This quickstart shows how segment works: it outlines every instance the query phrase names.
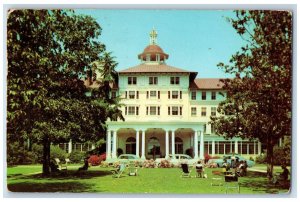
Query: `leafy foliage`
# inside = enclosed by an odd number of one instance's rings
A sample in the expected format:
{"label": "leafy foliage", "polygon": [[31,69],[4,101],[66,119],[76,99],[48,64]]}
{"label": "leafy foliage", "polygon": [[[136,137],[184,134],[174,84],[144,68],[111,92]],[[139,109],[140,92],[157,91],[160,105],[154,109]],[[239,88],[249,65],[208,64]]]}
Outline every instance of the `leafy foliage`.
{"label": "leafy foliage", "polygon": [[[101,33],[101,29],[98,23],[89,16],[77,15],[71,10],[14,10],[9,12],[7,27],[8,74],[7,99],[7,144],[14,142],[21,142],[29,138],[33,141],[43,145],[43,170],[45,174],[49,173],[50,153],[50,142],[55,143],[63,141],[67,141],[71,138],[75,141],[83,142],[87,140],[96,141],[104,134],[106,128],[105,121],[109,118],[113,120],[123,118],[118,107],[118,100],[113,100],[106,96],[111,90],[107,82],[114,83],[116,64],[109,53],[104,53],[105,47],[98,39]],[[97,66],[103,73],[104,83],[90,96],[86,96],[88,90],[83,81],[88,77],[87,73],[93,66],[96,61],[101,61],[102,66]]]}
{"label": "leafy foliage", "polygon": [[253,139],[257,138],[263,143],[267,145],[267,149],[268,175],[272,176],[274,159],[273,154],[273,147],[282,136],[291,136],[291,102],[292,98],[291,93],[292,78],[291,74],[292,68],[292,13],[287,11],[259,11],[255,10],[249,11],[240,10],[236,12],[236,19],[228,19],[239,35],[248,42],[240,51],[233,55],[230,61],[230,66],[220,62],[219,67],[226,72],[235,75],[233,79],[224,79],[224,88],[227,92],[227,99],[219,105],[218,112],[222,115],[219,117],[211,117],[211,122],[215,127],[217,133],[228,138],[237,137]]}

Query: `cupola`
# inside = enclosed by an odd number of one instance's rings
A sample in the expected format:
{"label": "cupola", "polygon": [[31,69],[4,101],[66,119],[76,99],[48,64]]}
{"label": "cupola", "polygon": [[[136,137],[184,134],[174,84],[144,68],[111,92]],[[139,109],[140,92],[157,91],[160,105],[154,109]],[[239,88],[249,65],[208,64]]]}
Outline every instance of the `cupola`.
{"label": "cupola", "polygon": [[157,45],[157,33],[154,28],[150,33],[150,45],[149,45],[144,49],[143,53],[139,54],[138,57],[141,61],[143,63],[152,64],[156,64],[158,63],[161,64],[166,62],[164,61],[168,59],[169,55],[165,53],[164,52],[161,47]]}

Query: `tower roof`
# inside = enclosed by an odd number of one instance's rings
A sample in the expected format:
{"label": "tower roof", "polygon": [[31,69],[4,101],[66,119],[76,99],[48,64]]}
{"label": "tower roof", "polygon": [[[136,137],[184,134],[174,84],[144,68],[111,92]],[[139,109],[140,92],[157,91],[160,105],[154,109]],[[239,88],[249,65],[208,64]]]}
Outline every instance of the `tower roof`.
{"label": "tower roof", "polygon": [[169,55],[165,53],[159,45],[157,45],[157,33],[154,28],[150,33],[150,45],[147,46],[142,53],[138,55],[138,57],[141,61],[146,62],[156,62],[160,63],[166,61],[164,60],[168,59]]}

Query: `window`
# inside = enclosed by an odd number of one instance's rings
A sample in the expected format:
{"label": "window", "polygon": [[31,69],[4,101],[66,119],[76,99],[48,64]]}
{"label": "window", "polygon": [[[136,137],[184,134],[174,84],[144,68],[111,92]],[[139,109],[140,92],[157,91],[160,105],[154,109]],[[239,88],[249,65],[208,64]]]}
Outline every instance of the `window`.
{"label": "window", "polygon": [[172,99],[178,99],[178,91],[172,91]]}
{"label": "window", "polygon": [[192,100],[196,100],[196,91],[192,91],[191,94],[191,98]]}
{"label": "window", "polygon": [[168,107],[168,115],[170,115],[170,107]]}
{"label": "window", "polygon": [[156,107],[152,106],[150,108],[150,115],[156,115]]}
{"label": "window", "polygon": [[182,99],[182,91],[180,91],[180,99]]}
{"label": "window", "polygon": [[179,114],[178,107],[172,107],[172,115],[178,115]]}
{"label": "window", "polygon": [[127,107],[125,107],[125,115],[127,115]]}
{"label": "window", "polygon": [[150,91],[150,98],[156,98],[156,91]]}
{"label": "window", "polygon": [[149,77],[149,85],[157,85],[158,81],[158,77]]}
{"label": "window", "polygon": [[135,115],[135,107],[131,106],[129,107],[128,108],[128,115]]}
{"label": "window", "polygon": [[176,85],[180,84],[180,77],[170,77],[170,84],[178,84]]}
{"label": "window", "polygon": [[136,91],[136,99],[139,99],[139,91]]}
{"label": "window", "polygon": [[170,99],[170,91],[168,91],[168,99]]}
{"label": "window", "polygon": [[216,116],[216,107],[211,107],[211,116]]}
{"label": "window", "polygon": [[137,81],[137,78],[135,77],[128,77],[128,85],[136,85]]}
{"label": "window", "polygon": [[211,133],[214,134],[215,132],[215,128],[213,124],[211,124]]}
{"label": "window", "polygon": [[158,91],[158,99],[160,99],[160,91]]}
{"label": "window", "polygon": [[196,107],[192,107],[191,110],[191,114],[192,116],[196,116],[197,114],[197,108]]}
{"label": "window", "polygon": [[160,107],[157,107],[157,115],[160,115]]}
{"label": "window", "polygon": [[202,100],[206,100],[206,92],[204,90],[202,93]]}
{"label": "window", "polygon": [[129,91],[129,99],[134,99],[135,97],[135,91]]}
{"label": "window", "polygon": [[206,116],[206,107],[202,107],[201,110],[201,116]]}
{"label": "window", "polygon": [[211,95],[211,100],[216,100],[216,92],[212,92]]}
{"label": "window", "polygon": [[136,115],[139,115],[139,107],[136,107]]}

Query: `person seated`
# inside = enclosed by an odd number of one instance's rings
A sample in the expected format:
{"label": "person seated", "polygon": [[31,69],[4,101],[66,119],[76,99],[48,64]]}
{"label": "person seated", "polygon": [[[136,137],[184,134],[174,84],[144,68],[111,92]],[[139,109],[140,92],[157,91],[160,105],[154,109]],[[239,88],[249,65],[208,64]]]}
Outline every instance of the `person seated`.
{"label": "person seated", "polygon": [[77,170],[79,171],[83,171],[81,170],[85,171],[88,170],[89,165],[88,162],[89,157],[86,157],[84,161],[84,165]]}
{"label": "person seated", "polygon": [[282,165],[281,168],[283,169],[282,174],[281,172],[279,176],[274,176],[273,179],[273,183],[275,184],[279,182],[280,181],[287,181],[288,179],[288,177],[290,173],[286,166],[287,165]]}
{"label": "person seated", "polygon": [[196,165],[196,169],[197,177],[203,178],[204,176],[204,172],[203,163],[202,165],[201,161],[198,161]]}

